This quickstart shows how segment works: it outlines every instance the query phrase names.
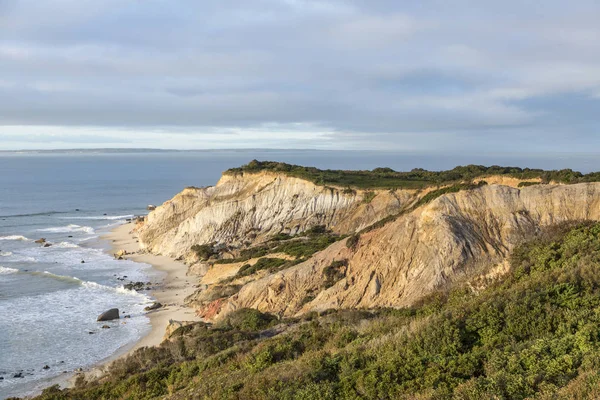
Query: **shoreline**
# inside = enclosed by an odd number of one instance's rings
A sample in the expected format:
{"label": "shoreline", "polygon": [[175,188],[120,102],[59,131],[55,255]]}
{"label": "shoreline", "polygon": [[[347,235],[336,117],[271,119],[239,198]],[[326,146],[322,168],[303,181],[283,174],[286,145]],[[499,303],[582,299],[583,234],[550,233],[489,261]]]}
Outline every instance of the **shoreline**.
{"label": "shoreline", "polygon": [[120,250],[124,250],[128,253],[122,257],[132,261],[151,265],[153,271],[158,271],[164,275],[155,279],[160,283],[147,293],[156,301],[164,305],[158,309],[146,313],[150,323],[150,331],[136,342],[124,346],[108,357],[89,367],[80,372],[76,372],[60,387],[72,387],[75,381],[79,375],[84,375],[87,379],[100,377],[106,373],[111,363],[117,360],[128,356],[140,348],[158,346],[162,341],[170,321],[200,321],[194,310],[183,304],[184,299],[195,291],[195,283],[193,278],[187,276],[187,265],[166,256],[162,256],[140,252],[137,236],[133,231],[136,222],[127,222],[113,228],[107,233],[101,236],[100,240],[108,243],[109,247],[105,252],[112,256]]}

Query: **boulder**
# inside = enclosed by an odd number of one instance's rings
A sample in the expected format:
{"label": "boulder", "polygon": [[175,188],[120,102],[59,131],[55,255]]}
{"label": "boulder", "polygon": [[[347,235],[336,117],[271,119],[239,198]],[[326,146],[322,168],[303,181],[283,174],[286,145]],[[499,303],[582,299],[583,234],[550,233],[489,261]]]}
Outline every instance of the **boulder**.
{"label": "boulder", "polygon": [[100,328],[105,329],[110,329],[110,326],[106,325],[104,325]]}
{"label": "boulder", "polygon": [[147,210],[150,211],[154,211],[156,208],[156,206],[151,204],[147,206]]}
{"label": "boulder", "polygon": [[163,305],[159,302],[154,302],[153,304],[144,308],[144,311],[150,311],[158,309],[162,307]]}
{"label": "boulder", "polygon": [[125,249],[120,249],[122,250],[118,250],[114,255],[115,258],[119,259],[119,257],[122,257],[129,254]]}
{"label": "boulder", "polygon": [[45,238],[41,238],[37,240],[35,240],[35,243],[42,244],[46,242],[46,239]]}
{"label": "boulder", "polygon": [[169,324],[166,328],[165,333],[163,339],[163,341],[168,340],[175,331],[180,328],[191,324],[197,323],[198,322],[190,321],[181,321],[169,320]]}
{"label": "boulder", "polygon": [[118,319],[120,318],[119,313],[119,309],[117,308],[113,308],[106,311],[98,316],[97,321],[107,321],[111,320]]}
{"label": "boulder", "polygon": [[50,243],[44,243],[43,247],[50,247],[53,245]]}
{"label": "boulder", "polygon": [[149,285],[150,285],[150,282],[144,283],[146,282],[137,281],[139,282],[131,282],[127,284],[124,285],[124,288],[128,290],[134,290],[139,291],[137,290],[142,290]]}

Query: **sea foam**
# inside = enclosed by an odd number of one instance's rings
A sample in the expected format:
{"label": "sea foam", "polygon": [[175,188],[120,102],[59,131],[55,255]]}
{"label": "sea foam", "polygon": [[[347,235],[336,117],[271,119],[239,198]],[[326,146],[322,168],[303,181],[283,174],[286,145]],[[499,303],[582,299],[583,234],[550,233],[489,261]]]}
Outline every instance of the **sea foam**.
{"label": "sea foam", "polygon": [[31,241],[31,239],[21,235],[10,235],[8,236],[0,236],[0,240],[9,241]]}
{"label": "sea foam", "polygon": [[17,269],[6,267],[4,267],[0,266],[0,275],[12,274],[13,273],[19,272],[19,270]]}
{"label": "sea foam", "polygon": [[88,234],[94,234],[95,230],[91,227],[87,226],[82,226],[74,224],[70,224],[66,226],[38,229],[38,232],[60,233],[81,232]]}

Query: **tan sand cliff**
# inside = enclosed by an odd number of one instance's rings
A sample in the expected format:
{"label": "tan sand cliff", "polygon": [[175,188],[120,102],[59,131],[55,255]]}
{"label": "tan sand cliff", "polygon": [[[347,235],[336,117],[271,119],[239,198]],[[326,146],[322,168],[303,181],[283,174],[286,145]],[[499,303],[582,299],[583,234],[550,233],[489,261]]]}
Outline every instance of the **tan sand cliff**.
{"label": "tan sand cliff", "polygon": [[[234,176],[225,175],[215,187],[199,189],[188,188],[152,212],[139,230],[140,241],[145,249],[174,257],[190,255],[191,245],[215,242],[237,245],[255,243],[280,232],[297,233],[315,225],[324,225],[338,233],[354,233],[391,214],[407,211],[391,223],[361,235],[357,245],[350,249],[342,239],[302,263],[272,274],[261,273],[239,282],[235,290],[223,290],[219,296],[219,280],[232,277],[239,265],[216,264],[211,267],[191,266],[207,278],[199,291],[188,299],[208,318],[217,318],[243,306],[288,316],[315,310],[334,308],[362,308],[407,306],[439,287],[466,276],[489,277],[506,272],[506,259],[517,243],[543,226],[569,220],[600,219],[600,183],[565,185],[537,185],[519,189],[517,180],[496,180],[511,186],[495,184],[444,195],[421,207],[408,211],[425,191],[381,190],[374,194],[320,186],[304,180],[266,172]],[[336,269],[336,281],[331,285],[324,286],[326,270],[335,261],[345,261]]]}
{"label": "tan sand cliff", "polygon": [[[361,229],[392,213],[400,211],[418,197],[415,190],[381,190],[375,191],[351,190],[321,186],[304,180],[268,172],[258,174],[224,175],[215,186],[204,188],[187,188],[149,214],[146,222],[139,230],[140,246],[152,252],[176,257],[186,254],[194,244],[215,242],[239,245],[248,242],[255,242],[280,232],[295,234],[316,225],[324,225],[336,232],[347,233]],[[377,194],[369,202],[365,201],[366,192]]]}

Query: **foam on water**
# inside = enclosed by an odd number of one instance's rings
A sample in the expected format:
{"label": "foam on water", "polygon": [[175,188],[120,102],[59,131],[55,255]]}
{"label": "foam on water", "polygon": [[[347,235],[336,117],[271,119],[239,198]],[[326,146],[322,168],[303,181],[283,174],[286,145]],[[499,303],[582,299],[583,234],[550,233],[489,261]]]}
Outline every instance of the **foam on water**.
{"label": "foam on water", "polygon": [[10,274],[19,272],[19,270],[18,269],[6,267],[0,266],[0,275]]}
{"label": "foam on water", "polygon": [[13,253],[9,251],[5,252],[0,251],[0,256],[4,257],[8,257],[13,255]]}
{"label": "foam on water", "polygon": [[53,246],[60,248],[76,248],[80,247],[80,246],[74,243],[66,242],[61,242],[56,244]]}
{"label": "foam on water", "polygon": [[61,233],[81,232],[89,234],[94,234],[95,232],[94,228],[87,226],[82,226],[74,224],[70,224],[66,226],[37,229],[38,232]]}
{"label": "foam on water", "polygon": [[[18,320],[18,326],[12,326],[13,335],[3,338],[5,345],[12,349],[19,348],[19,353],[12,353],[0,358],[0,370],[5,372],[3,384],[9,389],[15,385],[26,387],[35,383],[61,374],[63,370],[72,371],[77,368],[89,366],[118,350],[121,346],[139,339],[149,328],[148,321],[143,312],[143,308],[150,300],[148,296],[81,280],[64,276],[56,276],[52,278],[69,280],[79,284],[71,289],[58,291],[22,298],[17,301],[6,301],[3,305],[3,312],[0,316],[0,324]],[[118,307],[121,312],[131,315],[130,319],[98,323],[94,318],[108,308]],[[34,330],[39,330],[34,341],[25,343],[20,337],[30,337]],[[25,370],[24,378],[13,378],[14,373]],[[56,342],[66,343],[68,351],[62,346],[54,346]],[[107,324],[113,329],[100,329],[103,324]],[[43,348],[43,359],[40,359],[40,348]],[[43,369],[44,364],[51,367],[47,370]],[[60,309],[60,317],[55,313]]]}
{"label": "foam on water", "polygon": [[7,236],[0,236],[0,240],[5,241],[32,241],[32,239],[30,239],[24,236],[20,235],[9,235]]}

